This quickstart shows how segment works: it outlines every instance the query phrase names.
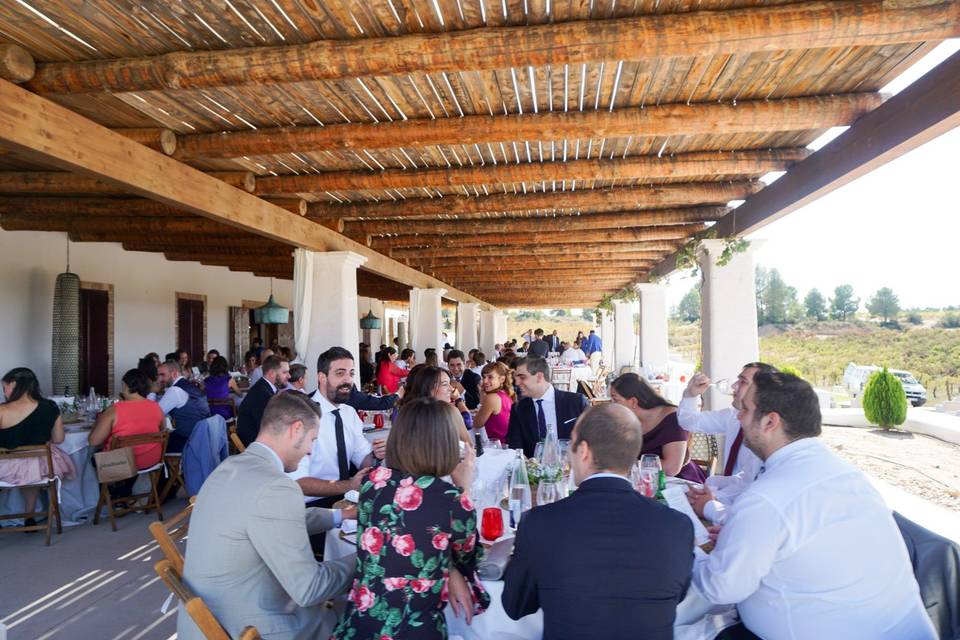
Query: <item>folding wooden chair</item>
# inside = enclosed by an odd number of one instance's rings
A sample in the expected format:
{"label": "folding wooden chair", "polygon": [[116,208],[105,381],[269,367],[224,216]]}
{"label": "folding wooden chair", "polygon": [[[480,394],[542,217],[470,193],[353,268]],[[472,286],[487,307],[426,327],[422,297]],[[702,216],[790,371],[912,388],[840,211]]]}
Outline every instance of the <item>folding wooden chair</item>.
{"label": "folding wooden chair", "polygon": [[[161,447],[161,461],[145,469],[138,470],[137,476],[148,474],[151,486],[149,492],[116,498],[112,497],[109,491],[109,483],[100,483],[100,494],[94,516],[94,525],[99,524],[101,511],[104,505],[108,509],[112,530],[117,532],[116,517],[127,513],[141,511],[145,513],[155,508],[159,521],[163,520],[160,497],[158,493],[159,478],[163,470],[163,463],[168,434],[162,431],[154,433],[117,437],[111,439],[111,449],[155,444]],[[118,503],[124,503],[124,506],[117,508]],[[138,504],[141,500],[145,500],[144,504]]]}
{"label": "folding wooden chair", "polygon": [[163,522],[154,522],[149,525],[149,529],[166,559],[170,561],[174,569],[179,575],[183,575],[184,559],[178,545],[185,540],[188,532],[189,520],[196,499],[194,495],[186,508],[171,519]]}
{"label": "folding wooden chair", "polygon": [[208,405],[212,408],[218,406],[230,407],[231,413],[231,417],[225,419],[228,424],[235,424],[238,414],[235,398],[231,396],[226,398],[208,399]]}
{"label": "folding wooden chair", "polygon": [[230,424],[228,433],[231,449],[234,449],[233,453],[239,454],[245,451],[246,447],[238,436],[236,425],[234,424]]}
{"label": "folding wooden chair", "polygon": [[[155,564],[155,570],[166,585],[182,604],[187,612],[197,625],[204,637],[210,640],[231,640],[229,635],[216,618],[213,613],[200,597],[195,594],[185,583],[170,561],[164,558]],[[241,633],[237,640],[260,640],[261,636],[253,626],[247,626]]]}
{"label": "folding wooden chair", "polygon": [[58,534],[62,534],[62,525],[58,499],[57,477],[54,471],[52,459],[51,443],[42,445],[24,446],[12,449],[0,449],[0,462],[7,460],[36,458],[44,461],[47,466],[47,476],[40,482],[22,485],[0,482],[0,488],[14,488],[35,487],[47,490],[48,498],[48,506],[46,511],[37,511],[0,515],[0,520],[36,518],[46,516],[45,524],[25,525],[0,529],[2,533],[45,531],[45,545],[50,546],[52,525],[55,519]]}
{"label": "folding wooden chair", "polygon": [[562,368],[558,367],[553,369],[551,372],[551,382],[555,388],[566,391],[570,390],[572,379],[572,368]]}

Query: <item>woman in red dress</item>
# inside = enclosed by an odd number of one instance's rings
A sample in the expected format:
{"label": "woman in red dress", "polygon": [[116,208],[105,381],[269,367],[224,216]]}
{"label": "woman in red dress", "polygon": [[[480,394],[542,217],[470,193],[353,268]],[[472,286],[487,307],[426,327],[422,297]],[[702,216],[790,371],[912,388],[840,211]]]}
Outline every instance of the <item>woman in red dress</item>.
{"label": "woman in red dress", "polygon": [[377,382],[383,389],[385,393],[392,394],[396,393],[399,387],[401,380],[407,376],[409,372],[396,364],[397,356],[397,351],[392,347],[388,347],[377,353]]}

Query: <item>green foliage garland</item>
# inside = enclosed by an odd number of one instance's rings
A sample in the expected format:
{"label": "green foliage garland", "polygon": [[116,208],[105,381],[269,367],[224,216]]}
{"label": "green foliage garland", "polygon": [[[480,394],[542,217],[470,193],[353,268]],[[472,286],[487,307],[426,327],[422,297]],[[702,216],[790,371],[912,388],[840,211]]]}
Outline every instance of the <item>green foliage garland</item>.
{"label": "green foliage garland", "polygon": [[889,429],[900,425],[905,422],[908,404],[903,387],[899,380],[884,367],[882,371],[876,372],[871,375],[864,390],[862,402],[865,415],[868,421],[879,426],[884,429]]}

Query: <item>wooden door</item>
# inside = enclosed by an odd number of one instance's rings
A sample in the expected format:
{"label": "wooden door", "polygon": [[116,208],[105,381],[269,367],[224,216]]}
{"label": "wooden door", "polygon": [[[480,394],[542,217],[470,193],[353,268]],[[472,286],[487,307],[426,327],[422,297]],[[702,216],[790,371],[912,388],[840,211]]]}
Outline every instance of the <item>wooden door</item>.
{"label": "wooden door", "polygon": [[80,388],[76,391],[86,394],[92,386],[100,395],[110,395],[109,380],[109,292],[104,290],[81,289],[80,294]]}
{"label": "wooden door", "polygon": [[230,326],[230,361],[233,366],[233,370],[238,370],[240,366],[244,364],[243,359],[250,346],[249,314],[247,309],[243,307],[229,306]]}
{"label": "wooden door", "polygon": [[178,325],[177,347],[187,351],[193,364],[203,362],[205,356],[204,333],[204,301],[180,298],[177,301]]}

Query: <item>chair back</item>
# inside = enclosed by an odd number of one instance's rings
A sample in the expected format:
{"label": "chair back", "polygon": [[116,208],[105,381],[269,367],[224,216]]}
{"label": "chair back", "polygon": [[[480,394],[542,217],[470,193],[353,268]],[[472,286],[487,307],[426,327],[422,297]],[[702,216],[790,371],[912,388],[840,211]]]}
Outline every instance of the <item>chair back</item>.
{"label": "chair back", "polygon": [[570,387],[572,379],[572,368],[564,368],[556,367],[551,372],[551,382],[556,388],[567,391],[570,390]]}
{"label": "chair back", "polygon": [[719,455],[719,447],[715,436],[697,432],[690,432],[688,436],[687,458],[693,461],[703,469],[708,476],[713,475]]}
{"label": "chair back", "polygon": [[54,472],[51,447],[50,442],[42,445],[27,445],[11,449],[6,449],[0,448],[0,461],[5,460],[38,458],[46,461],[47,469],[47,474],[46,478],[48,482],[52,482],[56,476]]}
{"label": "chair back", "polygon": [[179,575],[183,575],[184,559],[177,544],[186,538],[188,532],[189,520],[195,500],[193,496],[185,509],[172,518],[162,522],[153,522],[148,526],[151,534],[157,542],[162,553]]}
{"label": "chair back", "polygon": [[220,406],[229,407],[231,411],[231,417],[227,420],[235,420],[238,415],[235,399],[231,396],[226,398],[220,398],[208,399],[208,404],[211,408],[213,407]]}
{"label": "chair back", "polygon": [[229,428],[229,436],[230,442],[233,446],[237,453],[242,453],[245,451],[246,447],[238,435],[236,425],[232,424]]}
{"label": "chair back", "polygon": [[[183,605],[205,638],[209,640],[231,640],[229,635],[224,629],[204,601],[190,589],[182,579],[182,574],[178,573],[169,560],[164,559],[155,563],[155,571],[170,590]],[[253,626],[247,626],[238,638],[242,640],[260,640],[261,636]]]}

